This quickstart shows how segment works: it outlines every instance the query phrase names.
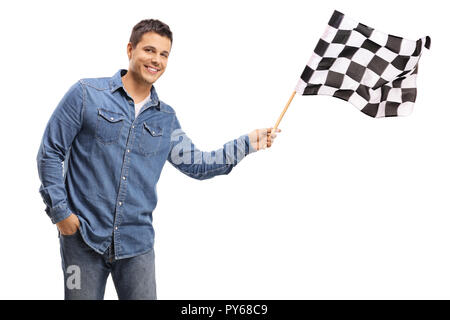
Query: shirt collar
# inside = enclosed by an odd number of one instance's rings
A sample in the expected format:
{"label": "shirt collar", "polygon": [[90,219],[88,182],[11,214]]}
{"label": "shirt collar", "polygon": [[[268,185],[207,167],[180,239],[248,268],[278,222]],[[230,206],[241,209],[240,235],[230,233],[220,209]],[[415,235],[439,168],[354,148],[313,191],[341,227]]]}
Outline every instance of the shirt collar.
{"label": "shirt collar", "polygon": [[[124,86],[123,88],[122,76],[123,76],[127,73],[127,69],[120,69],[119,71],[115,73],[110,82],[110,86],[111,94],[120,88],[121,88],[125,91]],[[150,101],[145,104],[149,104],[151,106],[156,107],[157,110],[160,110],[161,105],[154,85],[152,85],[150,93]]]}

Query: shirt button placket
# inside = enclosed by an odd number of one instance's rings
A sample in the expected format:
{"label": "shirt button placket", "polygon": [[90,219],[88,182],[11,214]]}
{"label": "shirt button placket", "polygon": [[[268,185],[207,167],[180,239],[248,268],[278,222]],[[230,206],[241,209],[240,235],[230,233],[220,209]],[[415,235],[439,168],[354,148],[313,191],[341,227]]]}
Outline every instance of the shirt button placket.
{"label": "shirt button placket", "polygon": [[[131,154],[131,150],[133,142],[133,133],[135,126],[133,121],[132,128],[129,132],[129,136],[127,140],[126,152],[125,155],[122,167],[122,171],[121,182],[119,186],[119,199],[117,203],[116,216],[116,222],[119,215],[123,213],[123,200],[125,196],[126,192],[126,188],[127,184],[125,183],[127,179],[127,175],[128,169],[127,164],[129,164],[130,160],[129,158]],[[117,243],[113,240],[116,244],[114,248],[120,249],[120,239]],[[118,226],[117,223],[114,227],[114,235],[118,230]]]}

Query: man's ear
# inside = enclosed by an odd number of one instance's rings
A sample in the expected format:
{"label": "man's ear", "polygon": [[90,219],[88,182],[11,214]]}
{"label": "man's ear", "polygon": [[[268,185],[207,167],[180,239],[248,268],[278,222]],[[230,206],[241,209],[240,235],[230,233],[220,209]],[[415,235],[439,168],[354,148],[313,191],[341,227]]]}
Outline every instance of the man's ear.
{"label": "man's ear", "polygon": [[131,58],[132,54],[132,50],[133,50],[131,42],[130,41],[127,45],[127,54],[129,61]]}

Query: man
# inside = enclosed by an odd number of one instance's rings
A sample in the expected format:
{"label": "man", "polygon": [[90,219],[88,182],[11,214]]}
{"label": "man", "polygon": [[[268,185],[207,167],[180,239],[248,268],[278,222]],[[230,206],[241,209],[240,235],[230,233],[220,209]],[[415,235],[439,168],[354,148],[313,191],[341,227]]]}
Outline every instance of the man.
{"label": "man", "polygon": [[[111,274],[119,299],[156,299],[156,291],[154,265],[152,214],[157,202],[156,185],[166,159],[182,172],[195,179],[206,179],[223,174],[228,174],[239,161],[248,154],[270,146],[276,135],[270,128],[255,130],[225,144],[223,148],[210,152],[199,151],[182,130],[174,110],[158,98],[154,84],[165,71],[172,44],[172,33],[166,24],[154,19],[140,21],[133,29],[127,48],[129,70],[120,70],[111,78],[82,79],[71,87],[59,104],[48,122],[37,157],[39,175],[42,183],[40,192],[46,205],[46,212],[58,229],[65,288],[65,299],[103,299],[107,277]],[[62,162],[66,163],[64,174]]]}

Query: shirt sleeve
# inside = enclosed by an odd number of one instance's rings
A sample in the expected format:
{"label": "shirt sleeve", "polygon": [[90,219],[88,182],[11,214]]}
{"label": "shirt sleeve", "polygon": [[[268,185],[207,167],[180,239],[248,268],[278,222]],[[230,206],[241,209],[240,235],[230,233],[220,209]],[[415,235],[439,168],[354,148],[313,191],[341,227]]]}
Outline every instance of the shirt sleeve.
{"label": "shirt sleeve", "polygon": [[175,115],[171,139],[171,145],[168,160],[178,170],[192,178],[203,180],[211,178],[215,176],[227,174],[247,155],[256,151],[252,146],[250,142],[247,134],[241,136],[224,144],[222,148],[208,152],[199,150],[191,140],[181,128],[180,123]]}
{"label": "shirt sleeve", "polygon": [[46,126],[36,159],[39,176],[41,183],[39,191],[46,206],[45,211],[54,224],[68,217],[71,213],[67,203],[67,194],[65,189],[63,164],[74,139],[80,130],[82,125],[83,106],[83,89],[81,83],[77,82],[68,91],[64,96],[56,108]]}

